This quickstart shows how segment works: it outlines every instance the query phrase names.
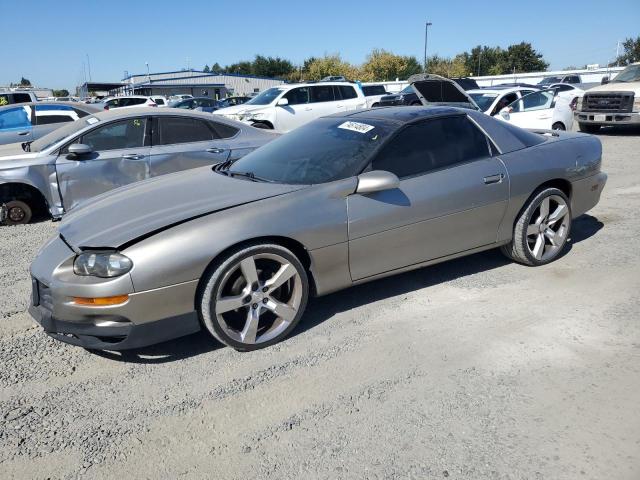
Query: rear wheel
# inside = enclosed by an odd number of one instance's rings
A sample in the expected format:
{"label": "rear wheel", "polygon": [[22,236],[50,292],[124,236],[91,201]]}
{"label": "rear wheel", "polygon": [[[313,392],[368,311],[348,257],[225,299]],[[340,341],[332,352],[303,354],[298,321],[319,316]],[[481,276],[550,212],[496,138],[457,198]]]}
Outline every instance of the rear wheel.
{"label": "rear wheel", "polygon": [[562,131],[566,130],[566,129],[563,123],[559,122],[557,122],[552,125],[552,130],[562,130]]}
{"label": "rear wheel", "polygon": [[570,230],[572,221],[570,203],[566,195],[560,190],[556,188],[545,188],[537,193],[529,202],[518,218],[514,227],[512,242],[500,248],[504,254],[517,262],[532,266],[544,265],[553,261],[559,256],[565,246]]}
{"label": "rear wheel", "polygon": [[28,224],[30,221],[33,213],[31,207],[26,203],[22,201],[18,200],[13,200],[6,203],[6,218],[5,222],[7,225],[11,225]]}
{"label": "rear wheel", "polygon": [[594,134],[598,132],[600,130],[601,126],[602,125],[592,124],[579,123],[579,130],[582,132]]}
{"label": "rear wheel", "polygon": [[233,252],[209,269],[198,303],[198,309],[201,320],[208,332],[219,341],[238,350],[245,351],[260,349],[274,344],[285,338],[295,327],[303,314],[308,299],[309,285],[305,268],[292,252],[282,246],[274,244],[254,244]]}

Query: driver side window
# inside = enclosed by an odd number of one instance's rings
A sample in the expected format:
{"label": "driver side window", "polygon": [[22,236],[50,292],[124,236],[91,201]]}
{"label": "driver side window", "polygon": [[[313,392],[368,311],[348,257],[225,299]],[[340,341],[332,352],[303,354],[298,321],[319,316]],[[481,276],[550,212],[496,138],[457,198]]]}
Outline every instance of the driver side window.
{"label": "driver side window", "polygon": [[144,146],[144,139],[146,122],[146,118],[132,118],[125,120],[111,123],[107,125],[99,127],[87,133],[82,136],[79,143],[85,144],[91,146],[94,151],[104,151],[120,149],[136,148]]}
{"label": "driver side window", "polygon": [[295,88],[286,93],[283,98],[285,98],[288,100],[288,104],[291,105],[304,104],[309,103],[309,87],[301,87],[299,88]]}
{"label": "driver side window", "polygon": [[550,91],[543,91],[539,92],[534,92],[523,96],[521,100],[512,106],[512,112],[514,113],[540,110],[552,108],[553,106],[554,94]]}

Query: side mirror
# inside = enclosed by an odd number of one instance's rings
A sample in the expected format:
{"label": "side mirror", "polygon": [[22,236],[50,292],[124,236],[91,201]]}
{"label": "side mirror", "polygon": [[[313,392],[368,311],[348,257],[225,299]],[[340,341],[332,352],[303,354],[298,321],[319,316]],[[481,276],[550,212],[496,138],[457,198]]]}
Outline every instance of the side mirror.
{"label": "side mirror", "polygon": [[510,107],[503,107],[505,108],[501,109],[499,113],[502,118],[508,119],[510,116],[510,112],[511,114],[512,110]]}
{"label": "side mirror", "polygon": [[280,98],[277,102],[276,106],[287,106],[289,103],[287,98]]}
{"label": "side mirror", "polygon": [[601,83],[602,85],[610,83],[609,82],[609,78],[610,77],[606,76],[601,79]]}
{"label": "side mirror", "polygon": [[364,194],[399,188],[400,182],[397,176],[391,172],[379,170],[375,170],[364,173],[358,176],[358,184],[356,189],[356,193]]}
{"label": "side mirror", "polygon": [[69,155],[76,156],[80,156],[89,154],[93,152],[93,148],[88,145],[84,144],[73,144],[69,146],[68,151]]}

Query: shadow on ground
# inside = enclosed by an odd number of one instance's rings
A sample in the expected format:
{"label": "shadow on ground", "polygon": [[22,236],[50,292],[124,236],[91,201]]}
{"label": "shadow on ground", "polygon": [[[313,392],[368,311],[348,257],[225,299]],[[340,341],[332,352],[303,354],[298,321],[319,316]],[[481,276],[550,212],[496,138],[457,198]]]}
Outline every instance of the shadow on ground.
{"label": "shadow on ground", "polygon": [[[341,312],[357,308],[363,305],[467,276],[501,267],[511,262],[497,248],[472,255],[356,286],[327,296],[310,299],[305,315],[291,336],[302,334]],[[91,351],[99,356],[116,361],[147,364],[172,362],[212,351],[223,347],[202,330],[201,332],[152,346],[119,352],[101,351]],[[605,225],[596,218],[589,215],[583,215],[573,221],[571,235],[563,256],[570,252],[572,245],[592,237]]]}

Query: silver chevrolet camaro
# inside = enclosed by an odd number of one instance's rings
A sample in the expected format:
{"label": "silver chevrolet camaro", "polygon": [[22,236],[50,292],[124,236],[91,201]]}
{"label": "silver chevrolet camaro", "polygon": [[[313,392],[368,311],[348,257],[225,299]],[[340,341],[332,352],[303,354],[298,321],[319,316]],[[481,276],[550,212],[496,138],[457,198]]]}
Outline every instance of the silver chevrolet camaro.
{"label": "silver chevrolet camaro", "polygon": [[596,137],[575,133],[526,131],[474,111],[445,107],[392,107],[324,117],[281,137],[238,160],[164,176],[118,189],[80,206],[63,219],[58,234],[44,246],[32,264],[33,296],[30,312],[48,334],[60,340],[89,348],[116,350],[148,345],[204,329],[222,343],[244,351],[270,346],[286,337],[302,317],[309,295],[321,295],[378,278],[498,247],[515,261],[535,267],[558,258],[569,236],[572,219],[597,205],[607,177],[601,170],[601,143]]}

